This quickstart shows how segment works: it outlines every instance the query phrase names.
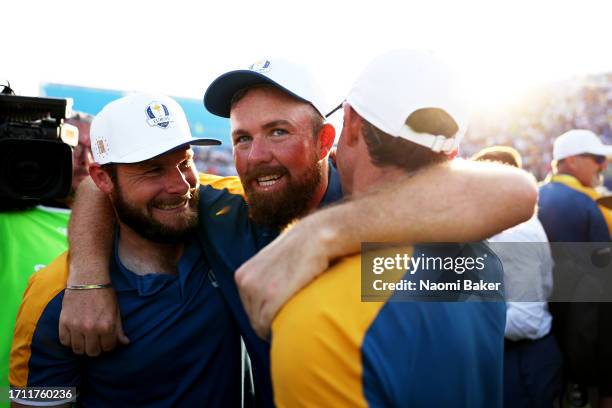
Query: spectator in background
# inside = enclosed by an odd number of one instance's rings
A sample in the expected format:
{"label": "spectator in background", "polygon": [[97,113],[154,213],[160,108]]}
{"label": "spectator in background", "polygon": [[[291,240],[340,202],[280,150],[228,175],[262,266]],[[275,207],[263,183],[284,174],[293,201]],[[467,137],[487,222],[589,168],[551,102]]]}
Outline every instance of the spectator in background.
{"label": "spectator in background", "polygon": [[223,176],[232,176],[237,175],[236,168],[235,170],[231,146],[219,146],[208,148],[201,148],[196,146],[194,149],[194,161],[199,172]]}
{"label": "spectator in background", "polygon": [[[550,171],[552,145],[555,137],[572,128],[588,128],[600,135],[605,143],[612,143],[612,122],[609,112],[612,112],[612,75],[601,74],[580,78],[576,78],[532,89],[520,97],[490,110],[483,108],[475,111],[462,150],[468,158],[484,146],[501,145],[513,146],[521,152],[523,160],[523,167],[539,179],[543,179]],[[612,171],[606,181],[608,188],[612,190]]]}
{"label": "spectator in background", "polygon": [[93,162],[89,134],[93,116],[80,112],[76,112],[65,122],[78,128],[79,134],[79,140],[78,144],[73,150],[73,161],[72,184],[72,188],[69,196],[63,201],[66,206],[70,207],[73,201],[76,190],[83,179],[89,175],[89,165]]}
{"label": "spectator in background", "polygon": [[551,242],[609,242],[612,229],[612,222],[607,209],[599,208],[595,201],[601,195],[594,189],[602,183],[603,173],[607,166],[607,157],[612,156],[612,146],[605,146],[594,133],[588,130],[574,129],[563,134],[555,140],[553,150],[553,174],[540,189],[540,207],[539,216]]}
{"label": "spectator in background", "polygon": [[[612,155],[612,147],[604,145],[594,133],[588,130],[574,129],[563,134],[554,141],[552,166],[554,173],[540,188],[539,207],[538,215],[550,242],[610,242],[610,234],[604,214],[594,200],[598,194],[594,188],[600,183],[601,174],[606,167],[607,156]],[[554,331],[561,346],[566,364],[566,377],[572,381],[570,398],[575,406],[584,406],[588,401],[586,385],[597,386],[599,391],[599,407],[612,407],[612,376],[609,371],[612,364],[612,312],[608,303],[551,303],[551,309],[554,319]],[[562,259],[562,254],[554,255],[557,268],[561,271],[566,269]]]}
{"label": "spectator in background", "polygon": [[[535,214],[530,220],[491,237],[492,247],[501,260],[504,268],[504,278],[507,303],[506,314],[504,359],[504,406],[509,408],[534,407],[552,407],[555,400],[561,393],[562,379],[562,356],[555,338],[551,335],[552,319],[547,302],[553,288],[552,273],[553,263],[546,233]],[[494,146],[480,151],[473,156],[473,160],[498,162],[515,167],[522,168],[521,156],[515,149],[505,146]]]}
{"label": "spectator in background", "polygon": [[[68,197],[35,205],[28,202],[29,208],[13,211],[0,212],[0,283],[0,292],[3,297],[3,310],[0,314],[0,331],[8,341],[0,343],[0,389],[8,386],[8,376],[10,345],[9,335],[13,330],[18,309],[28,280],[31,274],[45,266],[58,255],[67,249],[67,227],[70,214],[69,208],[74,196],[74,192],[80,183],[88,174],[88,167],[92,160],[89,137],[89,131],[92,118],[89,114],[75,112],[66,122],[79,128],[79,143],[73,150],[72,191]],[[0,407],[9,405],[0,399]]]}

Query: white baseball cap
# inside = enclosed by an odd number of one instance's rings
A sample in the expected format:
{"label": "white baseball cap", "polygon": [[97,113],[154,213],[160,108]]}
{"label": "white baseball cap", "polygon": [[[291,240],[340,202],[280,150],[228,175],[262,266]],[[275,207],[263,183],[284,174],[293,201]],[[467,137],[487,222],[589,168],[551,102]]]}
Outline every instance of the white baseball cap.
{"label": "white baseball cap", "polygon": [[220,140],[192,137],[187,119],[183,110],[176,101],[166,96],[135,93],[110,102],[95,117],[92,122],[90,132],[91,148],[95,162],[99,164],[116,163],[134,163],[144,161],[172,150],[185,144],[198,145],[221,145]]}
{"label": "white baseball cap", "polygon": [[204,96],[204,105],[209,112],[219,116],[229,118],[231,106],[231,101],[235,93],[243,89],[258,85],[268,84],[278,87],[283,91],[298,99],[311,104],[323,117],[328,108],[325,94],[307,67],[284,59],[265,59],[250,65],[248,69],[231,71],[221,75],[212,82],[207,89]]}
{"label": "white baseball cap", "polygon": [[[377,128],[390,135],[408,140],[431,149],[436,152],[450,153],[456,149],[467,128],[469,112],[467,95],[456,75],[448,66],[430,52],[410,50],[396,50],[382,55],[372,60],[355,82],[346,100],[359,115]],[[443,110],[453,118],[460,130],[452,137],[416,132],[404,123],[412,113],[423,108],[437,108]]]}
{"label": "white baseball cap", "polygon": [[587,153],[612,158],[612,146],[603,144],[597,135],[592,131],[584,129],[573,129],[556,138],[553,145],[553,160],[560,160],[569,157]]}

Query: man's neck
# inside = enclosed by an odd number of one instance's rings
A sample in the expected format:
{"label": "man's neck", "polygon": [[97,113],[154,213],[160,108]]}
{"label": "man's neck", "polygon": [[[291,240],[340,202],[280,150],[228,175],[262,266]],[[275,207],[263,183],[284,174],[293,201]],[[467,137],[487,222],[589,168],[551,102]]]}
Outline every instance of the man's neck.
{"label": "man's neck", "polygon": [[174,275],[178,273],[177,265],[184,251],[184,243],[170,244],[162,244],[153,242],[146,239],[136,233],[130,228],[120,222],[119,231],[119,235],[118,252],[119,258],[124,266],[135,274],[144,275],[153,273]]}
{"label": "man's neck", "polygon": [[378,167],[371,165],[360,166],[356,171],[351,192],[352,197],[356,197],[379,189],[402,177],[406,177],[406,171],[400,168],[392,166],[384,167]]}

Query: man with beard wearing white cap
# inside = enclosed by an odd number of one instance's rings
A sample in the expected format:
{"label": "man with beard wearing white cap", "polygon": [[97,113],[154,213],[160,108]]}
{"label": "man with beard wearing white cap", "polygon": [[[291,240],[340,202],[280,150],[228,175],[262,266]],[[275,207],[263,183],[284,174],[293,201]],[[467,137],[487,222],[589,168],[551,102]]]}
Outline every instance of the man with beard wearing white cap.
{"label": "man with beard wearing white cap", "polygon": [[[82,406],[241,406],[242,371],[240,337],[223,300],[208,278],[206,260],[195,238],[194,230],[197,225],[199,184],[190,144],[212,145],[221,143],[214,139],[192,138],[185,115],[177,102],[165,96],[134,94],[109,103],[95,118],[91,127],[92,150],[95,163],[90,165],[90,175],[98,189],[109,198],[118,221],[110,263],[110,283],[94,285],[67,285],[68,255],[64,253],[48,267],[34,274],[29,283],[17,320],[11,356],[10,382],[12,387],[76,387],[76,391],[66,389],[52,405],[65,404],[75,400]],[[60,311],[65,291],[99,290],[115,287],[126,333],[130,336],[130,344],[100,358],[78,356],[60,343],[58,333]],[[23,405],[37,405],[25,394],[17,394],[14,402]]]}

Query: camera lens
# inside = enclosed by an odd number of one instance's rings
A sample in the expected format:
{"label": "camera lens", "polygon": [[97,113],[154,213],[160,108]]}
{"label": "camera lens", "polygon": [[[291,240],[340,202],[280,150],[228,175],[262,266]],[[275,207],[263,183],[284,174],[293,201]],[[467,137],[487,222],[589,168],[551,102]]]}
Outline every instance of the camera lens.
{"label": "camera lens", "polygon": [[72,170],[71,153],[70,147],[62,142],[43,140],[28,140],[10,139],[1,141],[0,156],[0,180],[4,180],[4,184],[0,186],[0,195],[18,199],[22,198],[62,198],[68,195],[70,191]]}

